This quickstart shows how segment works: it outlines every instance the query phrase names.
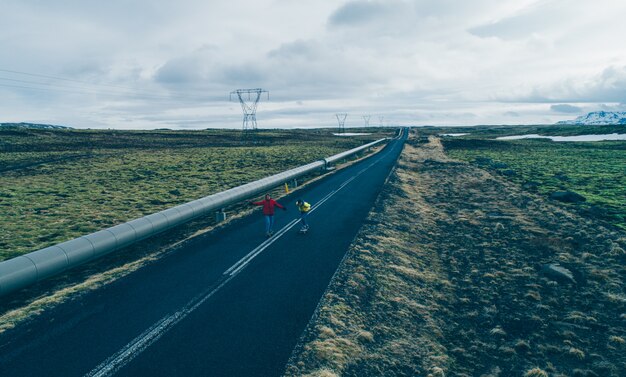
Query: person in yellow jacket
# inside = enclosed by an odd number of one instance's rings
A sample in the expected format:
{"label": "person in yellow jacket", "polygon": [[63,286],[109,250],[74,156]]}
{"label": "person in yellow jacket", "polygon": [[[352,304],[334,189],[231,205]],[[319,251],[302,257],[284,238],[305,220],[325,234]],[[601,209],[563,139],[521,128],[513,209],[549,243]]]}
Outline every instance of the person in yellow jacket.
{"label": "person in yellow jacket", "polygon": [[311,209],[311,205],[299,198],[296,202],[296,207],[297,205],[299,212],[300,210],[300,221],[302,225],[301,231],[303,232],[308,230],[309,226],[307,222],[307,218],[308,214]]}

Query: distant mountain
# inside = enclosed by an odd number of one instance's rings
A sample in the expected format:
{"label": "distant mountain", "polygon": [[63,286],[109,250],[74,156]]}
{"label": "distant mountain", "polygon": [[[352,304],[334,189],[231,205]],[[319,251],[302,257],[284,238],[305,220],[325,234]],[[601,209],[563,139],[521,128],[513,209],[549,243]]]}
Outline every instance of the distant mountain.
{"label": "distant mountain", "polygon": [[562,121],[555,123],[558,125],[615,125],[626,124],[626,112],[615,112],[600,111],[596,112],[591,112],[584,116],[580,116],[573,120]]}
{"label": "distant mountain", "polygon": [[0,127],[30,129],[71,129],[71,127],[55,125],[44,124],[40,124],[26,123],[23,122],[19,123],[0,123]]}

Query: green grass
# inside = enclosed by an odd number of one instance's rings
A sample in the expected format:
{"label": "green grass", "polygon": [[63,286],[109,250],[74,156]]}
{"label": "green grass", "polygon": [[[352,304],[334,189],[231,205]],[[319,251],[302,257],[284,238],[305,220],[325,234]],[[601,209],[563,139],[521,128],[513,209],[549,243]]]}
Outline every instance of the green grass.
{"label": "green grass", "polygon": [[[556,207],[542,198],[527,192],[476,166],[449,159],[436,139],[427,145],[414,139],[408,141],[397,166],[332,281],[287,365],[286,376],[559,376],[626,376],[624,312],[626,299],[623,294],[626,253],[626,232],[604,226],[596,221]],[[554,279],[545,274],[541,265],[558,263],[572,272],[577,284]],[[483,151],[507,152],[513,144],[501,143],[488,148],[485,142]],[[520,154],[533,154],[535,149],[524,149]],[[469,140],[475,148],[479,142]],[[543,144],[549,147],[562,144]]]}
{"label": "green grass", "polygon": [[547,140],[528,140],[500,141],[477,138],[473,135],[457,139],[445,139],[444,145],[448,154],[453,158],[480,164],[497,172],[507,174],[509,179],[520,184],[535,182],[539,193],[547,195],[555,191],[568,190],[576,192],[586,197],[587,201],[576,206],[600,215],[617,226],[626,229],[626,142],[596,142],[572,143],[554,142]]}
{"label": "green grass", "polygon": [[501,126],[486,126],[464,127],[429,127],[417,128],[421,134],[435,135],[443,133],[470,133],[470,135],[461,138],[494,138],[502,136],[507,136],[527,134],[536,134],[548,136],[568,136],[608,134],[615,133],[626,133],[626,125],[598,125],[594,126],[576,125],[503,125]]}
{"label": "green grass", "polygon": [[334,138],[329,130],[295,131],[259,131],[255,143],[242,143],[239,131],[82,131],[0,130],[0,253],[0,260],[7,259],[220,191],[331,155],[380,137],[385,131],[361,138]]}

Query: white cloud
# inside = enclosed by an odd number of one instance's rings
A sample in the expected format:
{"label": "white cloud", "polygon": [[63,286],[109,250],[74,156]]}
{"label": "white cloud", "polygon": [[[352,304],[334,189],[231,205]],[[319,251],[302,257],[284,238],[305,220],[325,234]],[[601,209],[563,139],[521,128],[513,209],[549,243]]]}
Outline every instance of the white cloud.
{"label": "white cloud", "polygon": [[341,26],[360,25],[373,22],[378,20],[382,17],[386,17],[389,12],[399,4],[396,2],[387,3],[378,1],[356,1],[350,1],[337,9],[329,18],[329,23],[333,26]]}
{"label": "white cloud", "polygon": [[550,109],[555,112],[562,113],[580,113],[582,110],[582,108],[577,106],[573,106],[568,104],[556,104],[550,106]]}
{"label": "white cloud", "polygon": [[568,102],[603,103],[607,102],[620,103],[626,103],[626,66],[609,66],[592,74],[573,74],[562,76],[555,80],[535,85],[525,85],[510,93],[502,95],[497,99],[507,102],[538,102],[551,103]]}
{"label": "white cloud", "polygon": [[[258,86],[270,90],[270,101],[258,106],[260,127],[334,125],[333,113],[347,110],[357,126],[362,114],[383,114],[390,123],[467,124],[545,122],[557,121],[568,115],[564,104],[587,111],[626,102],[626,50],[620,38],[626,34],[626,25],[621,21],[626,5],[616,1],[552,0],[478,0],[470,2],[455,0],[335,0],[322,2],[275,0],[243,1],[114,1],[96,3],[67,1],[5,0],[0,5],[3,31],[0,35],[0,49],[4,52],[0,63],[0,121],[38,121],[88,127],[194,127],[217,126],[240,127],[240,108],[227,101],[230,90]],[[1,69],[43,75],[47,77],[10,73]]]}

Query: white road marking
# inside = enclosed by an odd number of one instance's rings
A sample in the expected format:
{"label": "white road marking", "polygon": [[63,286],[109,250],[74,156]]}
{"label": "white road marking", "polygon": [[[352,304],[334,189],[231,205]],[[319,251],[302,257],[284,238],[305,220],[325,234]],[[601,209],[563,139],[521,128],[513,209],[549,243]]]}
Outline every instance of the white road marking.
{"label": "white road marking", "polygon": [[86,377],[98,377],[111,376],[151,345],[169,330],[186,317],[216,293],[231,280],[237,275],[233,275],[223,281],[216,287],[197,296],[181,309],[173,314],[163,318],[117,352],[87,374]]}
{"label": "white road marking", "polygon": [[[163,318],[134,339],[116,353],[104,361],[86,375],[84,377],[104,377],[113,375],[156,341],[163,335],[199,307],[233,279],[259,254],[281,237],[297,223],[300,219],[294,219],[276,233],[273,237],[266,240],[223,273],[222,281],[218,285],[203,292],[191,300],[182,308],[176,312]],[[338,189],[332,191],[314,205],[310,212],[314,211],[347,185],[367,170],[382,160],[391,150],[341,184]]]}
{"label": "white road marking", "polygon": [[230,268],[224,273],[233,276],[237,274],[244,268],[259,254],[280,238],[280,237],[294,226],[295,226],[300,219],[293,219],[292,221],[282,228],[274,235],[256,248]]}

